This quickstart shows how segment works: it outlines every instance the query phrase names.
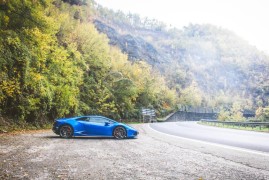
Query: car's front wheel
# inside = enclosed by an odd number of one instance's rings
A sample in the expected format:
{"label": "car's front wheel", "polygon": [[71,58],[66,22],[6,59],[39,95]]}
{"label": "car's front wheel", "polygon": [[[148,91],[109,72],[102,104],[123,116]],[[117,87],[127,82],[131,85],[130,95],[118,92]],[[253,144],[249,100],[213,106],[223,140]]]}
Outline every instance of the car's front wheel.
{"label": "car's front wheel", "polygon": [[61,133],[59,133],[62,138],[71,138],[73,135],[73,130],[71,126],[69,125],[64,125],[60,127],[60,131],[59,132]]}
{"label": "car's front wheel", "polygon": [[113,132],[113,136],[117,139],[124,139],[125,138],[127,134],[125,128],[120,126],[119,126],[115,128]]}

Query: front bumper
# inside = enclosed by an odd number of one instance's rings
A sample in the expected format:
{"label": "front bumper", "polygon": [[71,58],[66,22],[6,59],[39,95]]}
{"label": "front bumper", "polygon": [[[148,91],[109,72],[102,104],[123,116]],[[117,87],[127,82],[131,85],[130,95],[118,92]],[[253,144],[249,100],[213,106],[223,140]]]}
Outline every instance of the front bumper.
{"label": "front bumper", "polygon": [[129,138],[130,136],[131,138],[135,137],[140,133],[138,131],[134,130],[129,130],[127,133]]}
{"label": "front bumper", "polygon": [[52,129],[52,130],[55,134],[59,135],[59,127],[55,125],[57,124],[55,122]]}

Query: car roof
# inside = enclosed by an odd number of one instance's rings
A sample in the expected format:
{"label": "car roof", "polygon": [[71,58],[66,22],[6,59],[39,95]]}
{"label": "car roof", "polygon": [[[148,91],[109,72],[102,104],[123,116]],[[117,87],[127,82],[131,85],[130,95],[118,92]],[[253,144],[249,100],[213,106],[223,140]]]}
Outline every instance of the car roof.
{"label": "car roof", "polygon": [[74,119],[76,119],[84,117],[95,117],[104,118],[112,121],[116,121],[114,120],[104,116],[98,115],[86,115],[82,116],[74,117]]}

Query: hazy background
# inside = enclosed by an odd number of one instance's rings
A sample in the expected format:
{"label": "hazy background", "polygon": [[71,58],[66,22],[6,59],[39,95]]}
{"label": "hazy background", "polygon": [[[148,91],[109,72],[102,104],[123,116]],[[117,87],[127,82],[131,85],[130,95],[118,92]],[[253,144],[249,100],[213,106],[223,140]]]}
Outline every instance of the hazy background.
{"label": "hazy background", "polygon": [[97,3],[115,10],[120,10],[126,13],[130,12],[139,14],[143,17],[155,18],[165,22],[168,26],[181,28],[188,25],[189,23],[206,24],[208,23],[222,27],[233,31],[244,39],[248,41],[251,45],[255,45],[259,49],[269,54],[269,45],[268,47],[269,38],[268,34],[269,30],[269,24],[268,19],[269,15],[268,6],[268,1],[264,0],[223,0],[219,1],[213,0],[202,0],[204,1],[196,0],[145,0],[96,0]]}

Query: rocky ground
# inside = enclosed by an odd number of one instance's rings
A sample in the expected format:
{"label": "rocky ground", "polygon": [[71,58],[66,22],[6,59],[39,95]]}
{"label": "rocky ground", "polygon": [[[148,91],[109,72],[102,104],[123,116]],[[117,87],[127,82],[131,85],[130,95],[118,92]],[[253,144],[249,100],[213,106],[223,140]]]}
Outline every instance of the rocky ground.
{"label": "rocky ground", "polygon": [[269,156],[263,155],[252,154],[248,152],[242,152],[190,141],[158,133],[151,129],[145,124],[143,125],[134,125],[140,133],[137,139],[117,140],[109,138],[82,138],[62,139],[57,136],[51,131],[41,131],[12,135],[0,135],[0,179],[110,179],[180,179],[249,179],[269,179]]}

